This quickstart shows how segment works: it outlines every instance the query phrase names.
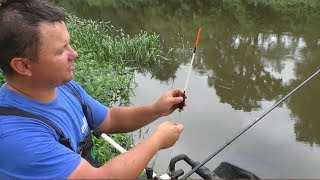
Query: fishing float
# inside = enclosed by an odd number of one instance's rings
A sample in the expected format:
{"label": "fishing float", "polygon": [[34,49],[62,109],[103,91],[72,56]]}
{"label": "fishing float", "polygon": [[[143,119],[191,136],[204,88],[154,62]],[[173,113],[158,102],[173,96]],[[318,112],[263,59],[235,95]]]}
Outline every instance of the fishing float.
{"label": "fishing float", "polygon": [[200,28],[199,27],[195,43],[195,45],[192,56],[189,69],[187,76],[187,77],[184,89],[184,93],[182,94],[183,100],[183,101],[179,103],[179,111],[181,111],[182,110],[185,103],[186,96],[186,92],[189,80],[190,74],[192,69],[192,65],[195,57],[196,51],[198,44],[200,36],[202,29]]}

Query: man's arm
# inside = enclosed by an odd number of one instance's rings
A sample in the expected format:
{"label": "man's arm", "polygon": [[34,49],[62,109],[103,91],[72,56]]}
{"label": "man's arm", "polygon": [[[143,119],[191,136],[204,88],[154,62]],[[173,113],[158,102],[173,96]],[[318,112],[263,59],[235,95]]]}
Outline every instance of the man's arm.
{"label": "man's arm", "polygon": [[99,127],[103,132],[108,133],[121,133],[130,132],[142,127],[152,122],[161,116],[159,113],[156,113],[152,105],[144,105],[146,106],[134,107],[113,107],[109,109],[108,114],[106,118],[101,124]]}
{"label": "man's arm", "polygon": [[171,147],[178,139],[183,129],[183,125],[170,122],[164,122],[158,126],[154,134],[147,139],[145,141],[126,152],[117,156],[99,168],[95,168],[89,164],[86,160],[82,159],[79,165],[75,170],[69,177],[69,179],[77,179],[81,178],[96,179],[134,179],[138,177],[151,159],[156,153],[160,149]]}
{"label": "man's arm", "polygon": [[176,109],[178,108],[178,104],[183,101],[182,95],[183,91],[180,89],[174,89],[167,92],[160,97],[157,101],[152,104],[136,107],[113,107],[109,109],[108,114],[104,121],[99,125],[99,129],[106,133],[117,133],[130,132],[140,128],[152,122],[158,118],[172,113]]}

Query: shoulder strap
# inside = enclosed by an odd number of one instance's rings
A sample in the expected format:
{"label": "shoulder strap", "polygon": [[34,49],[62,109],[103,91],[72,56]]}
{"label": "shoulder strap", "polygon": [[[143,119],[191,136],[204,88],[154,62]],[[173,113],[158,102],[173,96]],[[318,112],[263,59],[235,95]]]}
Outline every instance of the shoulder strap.
{"label": "shoulder strap", "polygon": [[[80,95],[70,84],[66,83],[64,85],[70,90],[71,90],[74,95],[75,95],[80,103],[81,104],[82,110],[87,120],[89,120],[88,114],[87,111],[87,107],[88,105],[84,103],[83,102],[80,96]],[[93,123],[93,118],[91,120]]]}
{"label": "shoulder strap", "polygon": [[61,137],[65,137],[61,130],[55,126],[52,122],[45,118],[41,116],[39,116],[29,112],[16,108],[10,107],[0,107],[0,115],[5,116],[12,116],[12,115],[24,117],[37,119],[43,122],[48,125],[56,131]]}
{"label": "shoulder strap", "polygon": [[[93,130],[93,133],[97,138],[101,136],[102,132],[99,130],[95,124],[94,119],[90,105],[86,104],[88,103],[83,102],[81,98],[79,93],[68,83],[65,83],[64,85],[71,90],[74,95],[76,96],[82,107],[83,112],[88,122],[90,119],[91,123],[92,124],[88,123],[91,130]],[[91,116],[89,118],[88,111],[89,110]]]}
{"label": "shoulder strap", "polygon": [[[41,121],[53,128],[60,137],[58,141],[62,144],[74,151],[74,150],[71,146],[70,139],[65,137],[65,136],[62,131],[58,128],[49,120],[43,117],[17,108],[11,107],[4,107],[0,106],[0,115],[5,116],[12,116],[12,115],[30,118],[33,118]],[[94,130],[94,134],[97,138],[98,137],[102,134],[101,133],[96,127],[94,123],[91,108],[90,106],[82,101],[80,95],[70,84],[66,83],[64,85],[70,89],[75,96],[76,96],[82,107],[83,112],[87,120],[89,120],[87,109],[90,109],[91,115],[91,122],[93,127],[90,128]]]}
{"label": "shoulder strap", "polygon": [[52,122],[45,118],[23,110],[17,108],[11,107],[4,107],[0,106],[0,115],[5,116],[12,116],[12,115],[36,119],[41,121],[49,126],[54,129],[54,130],[60,137],[58,141],[60,143],[73,150],[73,149],[71,146],[70,139],[65,137],[65,136],[61,130],[55,126]]}

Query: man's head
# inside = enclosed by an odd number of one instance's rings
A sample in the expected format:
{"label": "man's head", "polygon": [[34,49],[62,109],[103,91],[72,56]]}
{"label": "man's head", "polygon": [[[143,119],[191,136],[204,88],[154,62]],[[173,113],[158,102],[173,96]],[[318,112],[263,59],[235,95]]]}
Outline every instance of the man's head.
{"label": "man's head", "polygon": [[[39,53],[45,53],[43,45],[47,45],[49,39],[46,39],[47,27],[52,26],[53,29],[57,24],[60,31],[65,27],[64,23],[68,17],[66,13],[60,8],[44,0],[8,0],[0,6],[0,66],[5,76],[8,77],[16,73],[20,66],[29,65],[27,61],[34,63],[40,59]],[[22,63],[26,62],[26,64]]]}

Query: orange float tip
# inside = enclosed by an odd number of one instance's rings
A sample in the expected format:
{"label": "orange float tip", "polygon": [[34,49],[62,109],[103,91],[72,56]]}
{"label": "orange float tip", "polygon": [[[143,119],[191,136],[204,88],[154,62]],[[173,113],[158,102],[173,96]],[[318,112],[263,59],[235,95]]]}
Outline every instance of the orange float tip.
{"label": "orange float tip", "polygon": [[195,43],[195,47],[199,46],[198,45],[199,40],[202,29],[200,28],[199,27],[197,37]]}

